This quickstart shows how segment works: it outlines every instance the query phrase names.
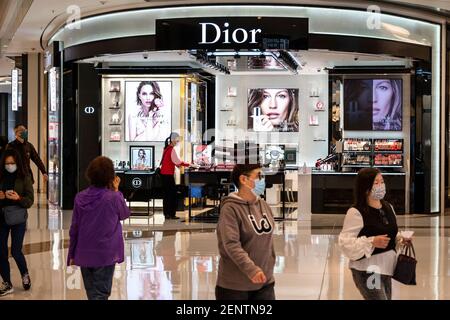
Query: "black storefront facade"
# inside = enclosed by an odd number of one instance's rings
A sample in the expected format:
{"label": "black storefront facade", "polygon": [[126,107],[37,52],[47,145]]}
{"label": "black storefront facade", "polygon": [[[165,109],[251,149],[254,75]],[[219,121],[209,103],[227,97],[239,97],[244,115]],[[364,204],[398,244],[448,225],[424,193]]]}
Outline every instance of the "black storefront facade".
{"label": "black storefront facade", "polygon": [[[440,85],[434,83],[441,78],[434,58],[440,56],[434,43],[424,44],[368,36],[364,33],[351,35],[337,32],[322,33],[315,30],[317,16],[321,12],[308,8],[312,14],[286,19],[278,11],[276,16],[269,15],[270,6],[256,6],[258,10],[267,11],[264,15],[244,15],[249,6],[242,6],[244,13],[237,16],[218,17],[213,6],[184,7],[185,17],[181,18],[177,8],[169,8],[174,11],[173,18],[153,19],[157,14],[151,12],[162,8],[122,12],[129,17],[135,12],[137,20],[148,12],[148,20],[154,24],[154,34],[99,39],[95,41],[74,40],[64,33],[56,33],[52,40],[60,41],[62,58],[60,68],[60,116],[57,120],[61,143],[60,154],[61,158],[59,172],[63,173],[55,187],[59,191],[58,204],[67,209],[72,208],[74,195],[88,185],[83,174],[90,160],[105,153],[105,93],[105,80],[118,82],[118,77],[126,76],[122,86],[134,79],[141,80],[148,77],[162,79],[181,79],[183,85],[197,80],[204,84],[203,101],[205,112],[201,132],[209,132],[202,137],[202,144],[217,145],[220,135],[214,132],[221,118],[221,86],[215,72],[208,72],[208,68],[216,70],[222,68],[223,77],[227,77],[228,67],[214,52],[293,52],[326,50],[350,54],[354,53],[407,58],[412,63],[401,66],[369,66],[365,64],[327,68],[327,86],[322,88],[322,96],[326,96],[329,120],[320,139],[305,137],[325,145],[322,160],[335,148],[340,134],[344,134],[344,149],[337,152],[340,158],[347,157],[345,146],[359,139],[358,131],[347,135],[342,125],[333,120],[332,108],[336,85],[344,83],[348,79],[364,78],[371,74],[377,77],[402,78],[409,112],[404,113],[404,123],[408,122],[406,139],[398,139],[394,133],[385,137],[402,140],[402,166],[385,170],[387,183],[392,189],[392,200],[401,212],[420,213],[438,213],[441,207],[441,140],[439,133],[441,126],[441,114]],[[343,163],[341,158],[339,164],[333,162],[334,171],[323,169],[312,172],[311,193],[311,212],[316,213],[342,213],[351,199],[351,191],[357,165],[352,169],[343,170]],[[91,58],[136,53],[178,51],[184,50],[197,57],[197,61],[209,56],[202,69],[191,66],[172,66],[163,62],[160,66],[130,65],[111,65],[99,63],[85,63]],[[375,144],[383,139],[382,133],[372,136],[368,134],[361,137],[371,142],[372,166],[376,157]],[[315,164],[310,161],[303,161],[301,137],[298,143],[296,164],[299,172],[304,164],[312,168]],[[91,18],[90,24],[113,23],[114,17],[106,23],[100,16]],[[360,10],[341,9],[347,14],[368,14]],[[160,157],[157,144],[154,159],[158,163]],[[295,60],[290,66],[288,57],[282,60],[290,67],[295,68]],[[220,6],[236,13],[237,7]],[[201,15],[209,9],[213,16]],[[193,160],[187,151],[185,161]],[[398,18],[401,26],[404,18]],[[184,118],[189,117],[187,110]]]}

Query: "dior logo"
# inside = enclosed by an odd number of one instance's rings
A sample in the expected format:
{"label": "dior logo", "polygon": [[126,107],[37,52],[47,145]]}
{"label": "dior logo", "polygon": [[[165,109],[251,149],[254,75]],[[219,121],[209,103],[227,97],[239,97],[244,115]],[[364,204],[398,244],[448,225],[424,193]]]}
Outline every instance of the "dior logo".
{"label": "dior logo", "polygon": [[[213,44],[217,43],[221,41],[222,44],[227,44],[234,43],[241,44],[246,42],[250,40],[249,44],[257,44],[256,35],[263,31],[260,29],[253,29],[249,31],[242,28],[238,28],[231,32],[231,38],[232,42],[230,42],[230,30],[228,29],[230,25],[227,21],[224,25],[225,29],[222,31],[219,25],[212,23],[200,23],[202,30],[202,41],[198,44]],[[208,28],[215,35],[208,39],[207,38],[207,32]],[[221,38],[223,34],[223,40]]]}
{"label": "dior logo", "polygon": [[90,106],[86,107],[85,106],[84,112],[87,114],[94,114],[95,110],[94,107]]}
{"label": "dior logo", "polygon": [[133,187],[137,189],[141,187],[142,185],[142,180],[139,178],[134,178],[132,181],[132,183]]}
{"label": "dior logo", "polygon": [[267,215],[264,212],[263,217],[260,221],[259,226],[254,215],[249,215],[249,218],[252,225],[255,231],[258,235],[266,234],[270,234],[273,230],[273,227]]}

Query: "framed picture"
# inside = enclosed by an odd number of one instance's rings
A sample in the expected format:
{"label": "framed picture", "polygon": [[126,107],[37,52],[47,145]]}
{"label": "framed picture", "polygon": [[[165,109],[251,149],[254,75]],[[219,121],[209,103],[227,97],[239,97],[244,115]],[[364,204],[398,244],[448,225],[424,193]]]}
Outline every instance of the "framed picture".
{"label": "framed picture", "polygon": [[132,170],[153,170],[155,165],[154,160],[155,146],[130,146],[130,164]]}
{"label": "framed picture", "polygon": [[125,141],[130,142],[163,142],[170,134],[172,130],[172,81],[155,81],[151,79],[139,81],[125,81]]}

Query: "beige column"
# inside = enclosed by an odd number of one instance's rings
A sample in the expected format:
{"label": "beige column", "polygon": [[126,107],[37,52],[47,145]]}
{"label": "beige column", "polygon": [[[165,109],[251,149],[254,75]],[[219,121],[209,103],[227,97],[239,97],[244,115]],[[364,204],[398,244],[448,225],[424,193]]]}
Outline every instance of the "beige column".
{"label": "beige column", "polygon": [[[38,53],[29,53],[28,58],[28,120],[29,141],[33,144],[37,151],[45,166],[47,166],[47,121],[45,99],[43,79],[43,67],[42,55]],[[46,184],[44,184],[43,177],[40,173],[35,164],[31,162],[31,166],[35,180],[35,191],[40,192],[46,192]]]}

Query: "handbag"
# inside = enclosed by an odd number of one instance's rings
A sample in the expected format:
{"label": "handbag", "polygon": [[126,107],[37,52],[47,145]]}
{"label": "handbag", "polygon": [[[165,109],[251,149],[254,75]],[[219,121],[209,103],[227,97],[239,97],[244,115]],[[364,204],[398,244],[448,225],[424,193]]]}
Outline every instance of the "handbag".
{"label": "handbag", "polygon": [[152,188],[161,188],[163,184],[162,180],[161,169],[162,162],[163,160],[167,149],[163,151],[163,154],[159,165],[155,170],[152,180]]}
{"label": "handbag", "polygon": [[3,210],[4,216],[6,224],[10,226],[13,226],[24,223],[26,222],[28,217],[28,213],[27,209],[16,205],[12,205],[14,206],[7,206],[1,209]]}
{"label": "handbag", "polygon": [[408,285],[416,285],[416,267],[417,263],[416,256],[413,244],[409,243],[404,246],[400,254],[397,259],[397,263],[394,271],[393,278],[399,282]]}

